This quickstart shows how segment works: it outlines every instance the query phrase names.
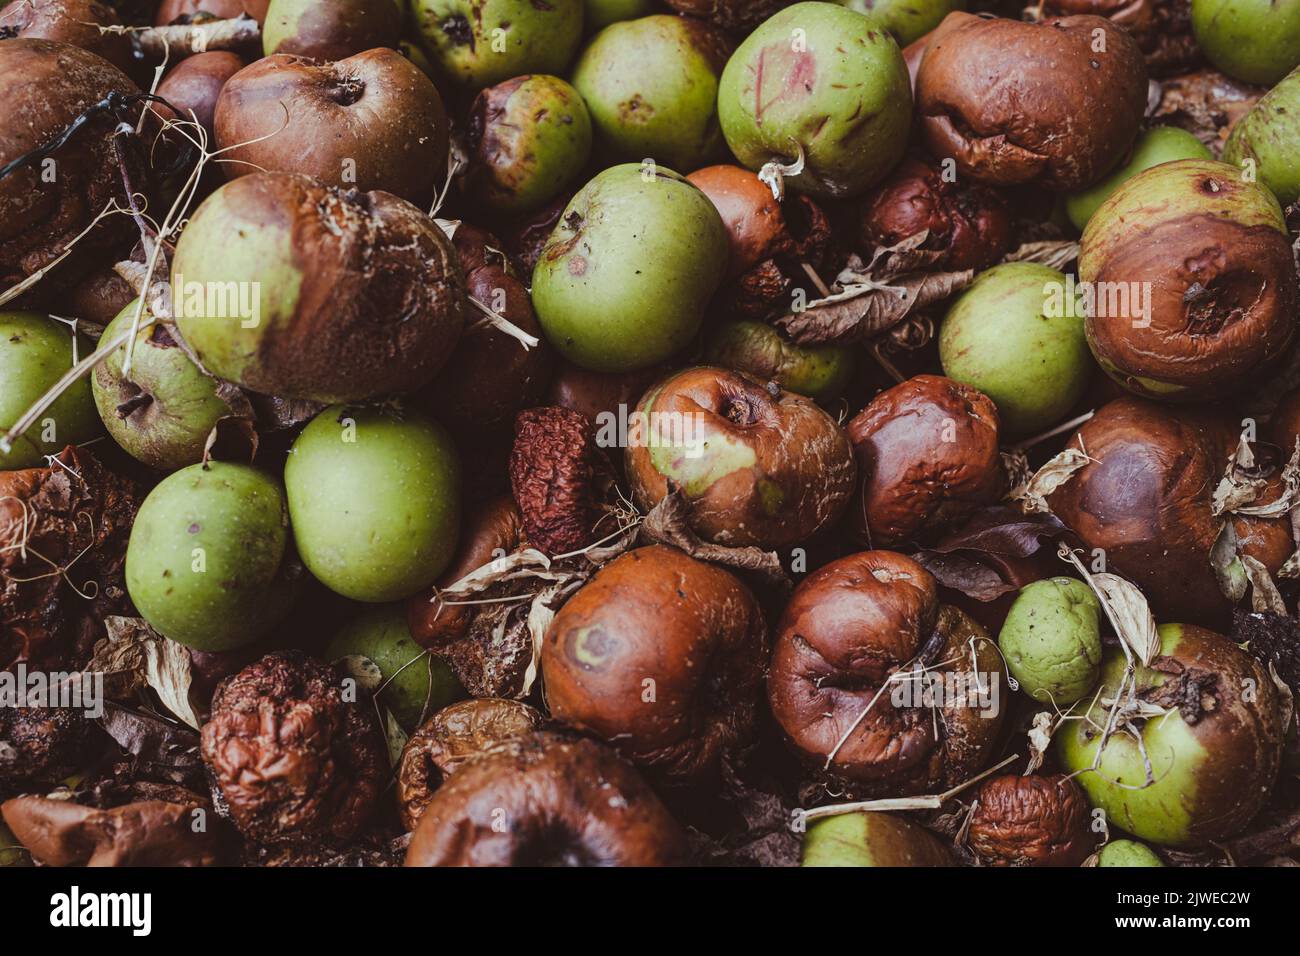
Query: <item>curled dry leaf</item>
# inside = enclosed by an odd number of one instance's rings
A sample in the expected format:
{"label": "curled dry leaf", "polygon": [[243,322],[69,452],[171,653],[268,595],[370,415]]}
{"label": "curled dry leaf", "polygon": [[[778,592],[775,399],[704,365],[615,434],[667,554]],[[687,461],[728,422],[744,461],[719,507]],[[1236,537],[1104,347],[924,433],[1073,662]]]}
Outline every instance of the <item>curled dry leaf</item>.
{"label": "curled dry leaf", "polygon": [[1224,474],[1212,495],[1211,512],[1216,516],[1229,512],[1233,512],[1256,501],[1267,485],[1265,480],[1252,474],[1256,466],[1255,457],[1249,441],[1243,433],[1229,461]]}
{"label": "curled dry leaf", "polygon": [[384,730],[388,759],[391,767],[395,769],[399,766],[402,754],[409,737],[390,710],[386,708],[382,712],[382,723]]}
{"label": "curled dry leaf", "polygon": [[1051,513],[1046,497],[1091,461],[1083,449],[1068,447],[1047,462],[1022,486],[1013,490],[1010,496],[1012,500],[1019,501],[1026,513]]}
{"label": "curled dry leaf", "polygon": [[646,543],[657,543],[675,547],[696,559],[755,573],[771,584],[786,589],[792,588],[792,582],[782,567],[776,552],[766,552],[756,547],[728,547],[702,541],[688,523],[689,508],[680,490],[675,488],[653,508],[640,525],[640,537]]}
{"label": "curled dry leaf", "polygon": [[1054,733],[1057,725],[1051,712],[1043,711],[1035,715],[1028,735],[1030,756],[1026,770],[1027,774],[1036,772],[1043,764]]}
{"label": "curled dry leaf", "polygon": [[87,670],[105,674],[106,691],[111,697],[123,698],[144,687],[153,689],[166,710],[197,730],[200,724],[191,693],[193,679],[190,653],[185,647],[157,633],[143,619],[118,616],[112,616],[105,619],[106,638],[96,643]]}
{"label": "curled dry leaf", "polygon": [[1155,620],[1145,598],[1137,587],[1130,582],[1114,574],[1104,572],[1090,575],[1089,581],[1106,611],[1117,635],[1139,659],[1145,667],[1150,665],[1160,651],[1160,642]]}
{"label": "curled dry leaf", "polygon": [[1300,492],[1300,438],[1297,438],[1296,445],[1282,471],[1283,490],[1274,500],[1262,505],[1252,505],[1240,506],[1232,510],[1238,514],[1259,517],[1279,517],[1292,511],[1298,503],[1297,497]]}
{"label": "curled dry leaf", "polygon": [[930,550],[923,550],[914,553],[910,556],[931,573],[940,584],[981,602],[991,602],[1004,595],[1019,590],[1019,586],[1005,582],[995,569],[958,553],[945,554]]}
{"label": "curled dry leaf", "polygon": [[1288,612],[1285,602],[1264,565],[1256,559],[1247,555],[1242,555],[1240,559],[1252,589],[1252,609],[1258,612],[1267,612],[1285,616]]}
{"label": "curled dry leaf", "polygon": [[1249,582],[1244,565],[1237,551],[1238,541],[1233,522],[1224,521],[1210,553],[1210,562],[1220,589],[1224,596],[1234,604],[1244,597]]}

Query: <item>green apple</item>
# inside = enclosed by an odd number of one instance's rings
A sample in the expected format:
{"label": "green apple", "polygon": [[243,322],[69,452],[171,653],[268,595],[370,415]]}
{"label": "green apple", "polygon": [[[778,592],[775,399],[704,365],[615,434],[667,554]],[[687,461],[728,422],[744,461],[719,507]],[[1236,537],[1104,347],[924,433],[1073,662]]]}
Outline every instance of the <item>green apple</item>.
{"label": "green apple", "polygon": [[724,34],[715,28],[687,17],[657,15],[613,24],[600,32],[580,54],[571,79],[591,110],[599,155],[614,161],[641,161],[646,158],[674,169],[691,170],[719,158],[725,151],[717,114],[718,82],[730,48]]}
{"label": "green apple", "polygon": [[774,381],[784,389],[804,395],[824,403],[839,396],[851,380],[855,364],[855,353],[851,348],[831,345],[801,346],[785,340],[775,328],[763,322],[734,321],[720,325],[710,337],[705,352],[705,359],[712,364],[745,372],[767,381]]}
{"label": "green apple", "polygon": [[1081,232],[1097,208],[1121,185],[1138,173],[1159,164],[1181,159],[1212,158],[1210,150],[1191,133],[1176,127],[1156,126],[1139,135],[1129,160],[1117,170],[1087,189],[1065,197],[1065,209],[1070,221]]}
{"label": "green apple", "polygon": [[[1120,649],[1112,648],[1104,658],[1101,691],[1082,700],[1053,736],[1053,747],[1064,769],[1073,775],[1093,806],[1104,810],[1109,823],[1146,842],[1175,847],[1195,846],[1225,839],[1242,829],[1268,800],[1279,771],[1284,734],[1277,691],[1263,666],[1224,636],[1196,626],[1175,624],[1159,627],[1160,651],[1151,668],[1136,664],[1131,681],[1122,684],[1128,663]],[[1125,724],[1102,744],[1104,728],[1110,724],[1109,710],[1117,696],[1146,705],[1141,711],[1125,715]]]}
{"label": "green apple", "polygon": [[[68,326],[43,315],[30,312],[0,312],[0,435],[5,432],[74,365],[74,340]],[[69,444],[80,444],[100,434],[89,382],[83,377],[72,384],[13,445],[9,452],[0,449],[0,470],[12,470],[43,465],[44,456],[56,454]],[[79,341],[76,358],[84,358],[90,351],[89,345]]]}
{"label": "green apple", "polygon": [[357,601],[380,603],[404,599],[431,584],[447,565],[455,552],[460,520],[460,467],[450,436],[440,425],[411,411],[333,406],[316,415],[294,442],[285,467],[285,481],[295,541],[306,568],[331,590]]}
{"label": "green apple", "polygon": [[1165,865],[1155,853],[1144,844],[1132,840],[1119,839],[1108,842],[1098,854],[1096,865],[1100,867],[1161,867]]}
{"label": "green apple", "polygon": [[570,361],[597,372],[623,372],[647,368],[687,346],[700,327],[709,301],[725,273],[729,252],[729,236],[715,207],[705,194],[670,169],[624,164],[604,170],[583,187],[566,208],[536,263],[532,283],[533,305],[548,340]]}
{"label": "green apple", "polygon": [[1273,85],[1300,64],[1300,0],[1191,0],[1192,27],[1198,45],[1215,66],[1236,79],[1255,84]]}
{"label": "green apple", "polygon": [[967,9],[965,0],[838,0],[843,6],[868,16],[890,33],[902,48],[934,29],[950,12]]}
{"label": "green apple", "polygon": [[148,494],[136,517],[127,547],[125,577],[132,602],[154,629],[165,636],[200,651],[222,651],[248,644],[269,632],[285,615],[295,594],[295,568],[288,555],[289,519],[283,489],[278,481],[252,466],[220,462],[193,465],[169,475]]}
{"label": "green apple", "polygon": [[379,698],[408,732],[417,726],[422,715],[431,714],[463,695],[463,690],[445,662],[430,654],[415,643],[409,631],[404,603],[368,608],[340,628],[329,641],[324,654],[325,660],[333,662],[345,657],[356,656],[367,658],[379,668],[384,683]]}
{"label": "green apple", "polygon": [[809,826],[804,838],[801,863],[802,867],[943,867],[955,865],[949,851],[941,841],[927,830],[898,816],[879,812],[858,812],[841,814],[816,820]]}
{"label": "green apple", "polygon": [[1076,701],[1092,690],[1098,679],[1102,654],[1099,624],[1100,605],[1090,587],[1077,579],[1058,577],[1034,582],[1022,588],[1009,610],[998,637],[998,643],[1011,674],[1019,683],[1021,689],[1035,699],[1063,707]]}
{"label": "green apple", "polygon": [[945,375],[988,394],[997,406],[1002,426],[1012,433],[1027,434],[1056,423],[1080,400],[1092,374],[1093,364],[1084,332],[1084,316],[1074,314],[1074,299],[1068,295],[1065,274],[1044,265],[1020,262],[1000,264],[980,274],[950,307],[942,323],[939,340],[940,359]]}
{"label": "green apple", "polygon": [[468,182],[473,196],[488,208],[501,213],[524,213],[540,207],[568,188],[587,163],[592,147],[592,127],[588,109],[578,91],[559,77],[538,74],[513,78],[479,92],[470,110],[471,163]]}
{"label": "green apple", "polygon": [[[218,383],[198,369],[162,324],[137,332],[129,375],[122,372],[126,353],[125,342],[97,366],[90,377],[94,400],[105,427],[117,443],[133,457],[154,468],[171,471],[202,461],[206,439],[220,418],[232,414],[229,406],[217,396]],[[130,330],[137,308],[138,299],[123,309],[104,331],[100,340],[100,350]]]}
{"label": "green apple", "polygon": [[634,19],[652,14],[656,9],[656,4],[651,0],[584,0],[584,31],[589,35],[596,33],[612,23]]}
{"label": "green apple", "polygon": [[1285,206],[1300,200],[1300,69],[1296,69],[1281,81],[1254,106],[1249,113],[1234,125],[1223,152],[1224,161],[1240,167],[1252,160],[1256,177],[1273,192],[1280,204]]}
{"label": "green apple", "polygon": [[464,89],[477,90],[514,77],[532,73],[564,74],[577,50],[582,37],[584,0],[412,0],[412,14],[421,43],[442,74]]}
{"label": "green apple", "polygon": [[869,17],[833,3],[801,2],[781,10],[760,25],[741,44],[726,65],[719,90],[718,109],[723,133],[733,154],[753,171],[771,162],[795,164],[801,151],[805,162],[802,171],[785,179],[790,187],[816,196],[856,197],[883,177],[902,157],[910,134],[912,96],[908,71],[896,41]]}

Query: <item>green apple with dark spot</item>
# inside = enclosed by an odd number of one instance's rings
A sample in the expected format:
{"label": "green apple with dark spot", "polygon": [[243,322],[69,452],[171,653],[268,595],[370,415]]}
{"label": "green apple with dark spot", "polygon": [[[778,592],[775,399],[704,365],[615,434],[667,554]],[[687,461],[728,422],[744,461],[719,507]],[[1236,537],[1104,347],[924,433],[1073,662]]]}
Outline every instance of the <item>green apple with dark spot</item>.
{"label": "green apple with dark spot", "polygon": [[[127,344],[119,345],[90,375],[94,400],[104,425],[116,442],[136,459],[159,470],[172,471],[202,461],[206,439],[221,418],[231,414],[231,408],[217,396],[218,383],[198,369],[164,326],[159,324],[137,332],[129,375],[123,371]],[[136,312],[138,300],[126,306],[104,331],[99,342],[101,350],[130,331]],[[150,315],[145,309],[142,320]]]}
{"label": "green apple with dark spot", "polygon": [[1144,844],[1134,841],[1118,839],[1109,841],[1098,853],[1096,865],[1100,867],[1164,867],[1165,865],[1155,853]]}
{"label": "green apple with dark spot", "polygon": [[241,464],[213,462],[191,465],[168,476],[151,491],[142,504],[133,525],[126,554],[125,579],[132,602],[154,629],[171,639],[200,651],[225,651],[253,642],[275,627],[289,609],[302,573],[290,556],[288,511],[281,482],[253,467]]}
{"label": "green apple with dark spot", "polygon": [[460,520],[460,465],[451,438],[442,426],[408,409],[331,406],[315,416],[293,444],[285,468],[285,481],[295,541],[305,566],[328,588],[355,601],[380,603],[401,600],[428,586],[439,576],[455,552]]}
{"label": "green apple with dark spot", "polygon": [[833,400],[843,392],[854,374],[855,358],[852,348],[830,345],[801,346],[788,341],[773,327],[763,322],[735,321],[721,325],[709,338],[704,357],[712,364],[745,372],[760,379],[775,382],[783,388],[823,403]]}
{"label": "green apple with dark spot", "polygon": [[363,657],[377,665],[384,683],[379,693],[380,701],[408,731],[417,727],[422,716],[430,715],[463,695],[463,690],[445,661],[430,654],[413,641],[407,623],[405,605],[397,604],[368,608],[337,631],[327,645],[324,655],[326,661],[333,662],[352,656]]}
{"label": "green apple with dark spot", "polygon": [[624,465],[636,504],[647,512],[677,488],[686,499],[691,527],[706,540],[729,546],[755,546],[770,550],[794,546],[834,523],[843,515],[854,489],[857,471],[851,445],[835,419],[809,399],[737,371],[713,367],[696,367],[677,372],[649,389],[630,422]]}
{"label": "green apple with dark spot", "polygon": [[626,372],[646,368],[687,347],[701,326],[707,305],[725,273],[729,252],[729,238],[717,210],[707,196],[677,173],[664,168],[625,164],[606,169],[585,185],[567,206],[538,259],[532,278],[533,305],[547,338],[566,359],[595,372]]}
{"label": "green apple with dark spot", "polygon": [[900,816],[879,812],[858,812],[841,814],[817,820],[809,825],[803,843],[801,861],[802,867],[943,867],[955,865],[951,855],[943,843],[925,828],[907,821]]}
{"label": "green apple with dark spot", "polygon": [[1300,0],[1191,0],[1191,16],[1193,32],[1200,48],[1214,65],[1230,76],[1248,83],[1270,86],[1279,81],[1300,63]]}
{"label": "green apple with dark spot", "polygon": [[840,198],[858,196],[883,177],[904,155],[911,127],[912,95],[908,71],[897,42],[871,18],[833,3],[803,2],[783,9],[765,21],[742,42],[725,67],[719,89],[718,116],[728,145],[742,164],[755,171],[772,162],[794,165],[802,152],[803,170],[785,177],[786,186],[812,195]]}
{"label": "green apple with dark spot", "polygon": [[717,115],[718,82],[732,45],[721,30],[688,17],[657,15],[616,23],[601,31],[585,48],[574,67],[572,82],[589,106],[595,129],[598,154],[612,161],[641,161],[647,158],[674,169],[692,170],[721,157],[725,150]]}
{"label": "green apple with dark spot", "polygon": [[1177,127],[1157,126],[1144,131],[1136,141],[1129,159],[1120,168],[1086,190],[1065,197],[1065,209],[1071,223],[1081,232],[1100,205],[1125,182],[1144,170],[1163,163],[1181,159],[1212,158],[1211,151],[1192,134]]}
{"label": "green apple with dark spot", "polygon": [[1094,365],[1084,331],[1084,316],[1075,313],[1074,302],[1067,294],[1066,275],[1045,265],[1019,262],[1000,264],[978,275],[973,283],[951,304],[940,329],[939,354],[945,376],[981,390],[996,403],[1001,423],[1009,432],[1024,435],[1059,422],[1084,394]]}
{"label": "green apple with dark spot", "polygon": [[[72,332],[67,325],[33,312],[0,312],[0,435],[8,431],[74,364],[74,344]],[[44,456],[56,454],[68,445],[87,441],[101,433],[89,383],[84,377],[74,382],[14,443],[10,452],[0,451],[0,470],[15,470],[44,464]],[[79,342],[76,357],[83,358],[91,351],[89,343]]]}
{"label": "green apple with dark spot", "polygon": [[[1150,668],[1137,663],[1130,682],[1122,686],[1128,664],[1124,652],[1112,647],[1103,663],[1100,692],[1081,700],[1053,738],[1054,749],[1064,769],[1075,776],[1093,806],[1105,810],[1107,822],[1146,842],[1173,847],[1195,847],[1226,839],[1243,829],[1268,800],[1279,772],[1284,736],[1278,693],[1267,671],[1256,660],[1224,636],[1194,625],[1171,624],[1159,627],[1160,649]],[[1109,710],[1123,688],[1123,697],[1145,705],[1140,712],[1125,716],[1125,724],[1103,741]]]}
{"label": "green apple with dark spot", "polygon": [[1246,116],[1234,125],[1223,152],[1223,161],[1244,168],[1247,160],[1252,162],[1254,175],[1274,193],[1280,204],[1285,206],[1300,200],[1300,69],[1296,69],[1265,94]]}
{"label": "green apple with dark spot", "polygon": [[950,12],[967,9],[965,0],[838,0],[843,6],[868,16],[890,33],[902,48],[934,29]]}
{"label": "green apple with dark spot", "polygon": [[412,0],[411,9],[419,41],[444,77],[464,89],[475,90],[518,76],[532,73],[565,74],[582,38],[584,0]]}

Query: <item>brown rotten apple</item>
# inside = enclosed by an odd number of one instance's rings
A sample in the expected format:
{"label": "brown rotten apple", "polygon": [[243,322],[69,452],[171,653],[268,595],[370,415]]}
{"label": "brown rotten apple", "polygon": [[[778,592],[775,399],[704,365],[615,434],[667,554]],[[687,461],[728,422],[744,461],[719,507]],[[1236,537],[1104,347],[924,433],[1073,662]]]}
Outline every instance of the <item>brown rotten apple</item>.
{"label": "brown rotten apple", "polygon": [[226,150],[222,169],[232,179],[261,170],[303,173],[340,188],[386,191],[426,206],[441,182],[447,156],[448,122],[440,95],[426,75],[394,49],[372,49],[340,61],[323,63],[299,56],[273,55],[252,64],[227,81],[218,100],[214,121],[217,145]]}
{"label": "brown rotten apple", "polygon": [[689,503],[691,526],[704,538],[723,545],[780,548],[799,543],[836,520],[844,512],[853,491],[856,469],[850,442],[835,420],[810,400],[739,372],[700,366],[680,372],[651,388],[638,405],[638,420],[632,423],[624,462],[637,505],[648,510],[668,495],[671,485],[680,488]]}
{"label": "brown rotten apple", "polygon": [[987,779],[977,790],[968,832],[970,847],[987,863],[994,866],[1078,866],[1091,854],[1096,842],[1089,830],[1089,807],[1083,793],[1070,777],[1008,774]]}
{"label": "brown rotten apple", "polygon": [[756,716],[766,653],[764,618],[750,591],[733,574],[665,546],[650,546],[632,551],[605,565],[557,614],[543,640],[541,662],[547,701],[555,718],[606,739],[625,756],[671,784],[690,783],[717,772],[721,758],[749,743]]}
{"label": "brown rotten apple", "polygon": [[861,491],[851,512],[857,534],[870,546],[886,548],[923,540],[964,520],[978,507],[996,502],[1006,485],[998,444],[998,416],[993,402],[980,391],[941,376],[919,375],[876,396],[846,427],[857,457]]}
{"label": "brown rotten apple", "polygon": [[1227,392],[1254,384],[1281,359],[1294,337],[1300,306],[1300,287],[1285,222],[1277,201],[1262,184],[1245,181],[1238,167],[1210,160],[1189,159],[1155,165],[1127,181],[1100,206],[1085,228],[1080,247],[1078,276],[1096,290],[1084,325],[1089,344],[1100,365],[1113,379],[1139,395],[1170,400],[1219,400]]}
{"label": "brown rotten apple", "polygon": [[180,333],[210,372],[254,391],[277,396],[327,402],[353,401],[419,389],[446,363],[463,329],[465,312],[464,281],[452,247],[442,230],[418,208],[388,193],[345,191],[320,185],[308,177],[283,173],[257,173],[228,182],[201,203],[183,232],[172,263],[171,282]]}
{"label": "brown rotten apple", "polygon": [[922,248],[942,254],[933,268],[950,270],[985,269],[1001,260],[1012,245],[1011,215],[1007,205],[995,190],[977,183],[948,181],[934,163],[916,158],[908,158],[868,196],[862,206],[858,235],[861,249],[866,253],[878,246],[890,246],[927,229],[929,234]]}
{"label": "brown rotten apple", "polygon": [[484,866],[663,866],[685,862],[686,846],[683,832],[656,795],[631,766],[598,742],[549,732],[539,732],[511,739],[463,765],[429,802],[413,835],[405,860],[407,867]]}
{"label": "brown rotten apple", "polygon": [[956,11],[948,15],[928,43],[916,79],[917,110],[924,137],[933,156],[955,158],[960,175],[996,185],[1039,182],[1057,191],[1075,191],[1094,183],[1119,162],[1140,128],[1147,100],[1147,74],[1140,49],[1124,29],[1098,16],[1075,16],[1039,23],[983,18]]}
{"label": "brown rotten apple", "polygon": [[[110,111],[93,114],[71,138],[49,156],[58,175],[49,176],[42,162],[16,169],[0,181],[0,280],[28,275],[52,263],[113,200],[125,207],[121,173],[113,148],[116,120]],[[111,94],[138,94],[138,88],[125,74],[102,58],[77,46],[41,39],[11,39],[0,44],[0,167],[55,141],[82,114]],[[77,241],[77,255],[89,259],[99,252],[116,249],[133,228],[128,216],[109,216],[91,232]],[[137,190],[147,183],[145,164],[126,149],[127,169]]]}
{"label": "brown rotten apple", "polygon": [[[197,121],[207,133],[209,150],[215,149],[214,116],[217,102],[226,82],[245,67],[243,59],[233,52],[212,50],[182,60],[165,74],[156,91],[176,111],[157,103],[153,108],[165,117],[190,122]],[[196,136],[191,129],[189,135]]]}
{"label": "brown rotten apple", "polygon": [[129,72],[134,65],[130,37],[124,32],[111,32],[105,29],[119,24],[119,17],[111,5],[93,0],[14,0],[0,9],[0,39],[19,37],[59,41],[83,48],[100,56],[125,72]]}
{"label": "brown rotten apple", "polygon": [[[1217,584],[1210,555],[1224,522],[1211,514],[1211,498],[1239,437],[1229,413],[1196,408],[1171,408],[1134,398],[1122,398],[1103,406],[1070,440],[1069,447],[1085,449],[1089,461],[1050,494],[1048,501],[1053,513],[1079,537],[1085,548],[1104,551],[1107,569],[1131,580],[1145,593],[1158,619],[1180,617],[1225,626],[1231,607]],[[1288,522],[1283,518],[1238,516],[1232,522],[1241,552],[1259,560],[1274,574],[1292,549]]]}
{"label": "brown rotten apple", "polygon": [[770,710],[796,753],[818,776],[859,796],[895,796],[942,791],[975,775],[985,764],[1000,727],[1001,666],[995,645],[981,627],[956,608],[940,604],[935,578],[911,558],[888,551],[869,551],[843,557],[810,574],[795,591],[777,627],[768,683]]}
{"label": "brown rotten apple", "polygon": [[1194,64],[1202,58],[1192,31],[1190,0],[1047,0],[1042,9],[1049,15],[1092,14],[1102,16],[1123,27],[1135,38],[1143,52],[1149,72],[1154,76],[1165,76]]}

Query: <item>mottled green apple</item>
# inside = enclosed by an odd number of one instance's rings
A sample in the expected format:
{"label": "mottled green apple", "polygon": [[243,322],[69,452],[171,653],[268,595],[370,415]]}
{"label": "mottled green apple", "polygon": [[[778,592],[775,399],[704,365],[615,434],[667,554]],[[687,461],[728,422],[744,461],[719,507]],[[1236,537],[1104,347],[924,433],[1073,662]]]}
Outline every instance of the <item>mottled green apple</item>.
{"label": "mottled green apple", "polygon": [[723,278],[729,254],[729,239],[718,212],[706,195],[673,170],[626,163],[604,170],[583,187],[569,204],[537,261],[532,280],[533,306],[548,339],[568,360],[597,372],[627,372],[648,367],[684,348],[700,328],[707,304]]}
{"label": "mottled green apple", "polygon": [[1234,125],[1223,152],[1223,161],[1247,169],[1247,159],[1253,165],[1252,173],[1272,191],[1280,203],[1285,206],[1300,200],[1300,69],[1296,69],[1281,81],[1256,104],[1249,113]]}
{"label": "mottled green apple", "polygon": [[[137,332],[129,375],[123,371],[127,344],[119,345],[91,374],[91,384],[96,406],[107,431],[121,447],[138,460],[159,470],[172,471],[202,460],[206,440],[219,419],[232,413],[230,407],[217,396],[218,383],[198,369],[163,325],[155,325]],[[100,340],[101,351],[129,332],[136,313],[137,301],[127,306],[105,329]]]}
{"label": "mottled green apple", "polygon": [[1090,587],[1075,578],[1057,577],[1034,582],[1022,588],[1009,610],[998,636],[998,643],[1011,674],[1020,683],[1020,689],[1038,701],[1064,706],[1075,702],[1093,689],[1098,679],[1102,654],[1099,623],[1100,605]]}
{"label": "mottled green apple", "polygon": [[460,520],[460,470],[456,450],[443,427],[411,411],[333,406],[316,415],[293,444],[285,468],[285,480],[295,541],[305,566],[327,587],[353,600],[376,603],[400,600],[433,583],[455,552]]}
{"label": "mottled green apple", "polygon": [[273,628],[290,608],[299,571],[288,558],[289,517],[283,490],[278,480],[251,466],[220,462],[193,465],[169,475],[149,493],[136,516],[127,548],[125,575],[131,601],[155,630],[167,637],[200,651],[225,651],[253,642]]}
{"label": "mottled green apple", "polygon": [[890,33],[901,47],[906,46],[934,28],[951,12],[966,9],[966,0],[838,0],[843,6],[868,16]]}
{"label": "mottled green apple", "polygon": [[1098,854],[1096,864],[1100,867],[1161,867],[1165,865],[1155,853],[1144,844],[1134,841],[1118,839],[1107,843]]}
{"label": "mottled green apple", "polygon": [[[74,365],[74,339],[67,325],[40,314],[29,312],[0,312],[0,434],[6,433],[32,405]],[[0,448],[0,470],[12,470],[42,465],[44,456],[56,454],[68,445],[84,442],[100,434],[89,382],[83,377],[71,385],[14,444],[7,454]],[[76,357],[85,357],[91,349],[87,343],[79,341]]]}
{"label": "mottled green apple", "polygon": [[705,358],[712,364],[745,372],[767,381],[774,381],[784,389],[824,402],[833,400],[848,386],[856,363],[853,349],[844,346],[822,345],[801,346],[785,340],[773,326],[761,322],[735,321],[720,325],[710,338],[706,347]]}
{"label": "mottled green apple", "polygon": [[565,74],[582,38],[584,0],[412,0],[411,10],[420,41],[442,75],[463,88],[473,90],[529,73]]}
{"label": "mottled green apple", "polygon": [[912,97],[908,71],[896,41],[869,17],[836,4],[805,1],[783,9],[765,21],[744,40],[725,66],[719,91],[718,112],[725,139],[740,163],[756,171],[772,161],[794,165],[802,152],[804,169],[786,179],[788,187],[817,196],[855,197],[879,180],[903,157],[911,127]]}
{"label": "mottled green apple", "polygon": [[1300,64],[1300,0],[1191,0],[1192,30],[1200,48],[1215,66],[1232,77],[1252,84],[1273,85]]}

